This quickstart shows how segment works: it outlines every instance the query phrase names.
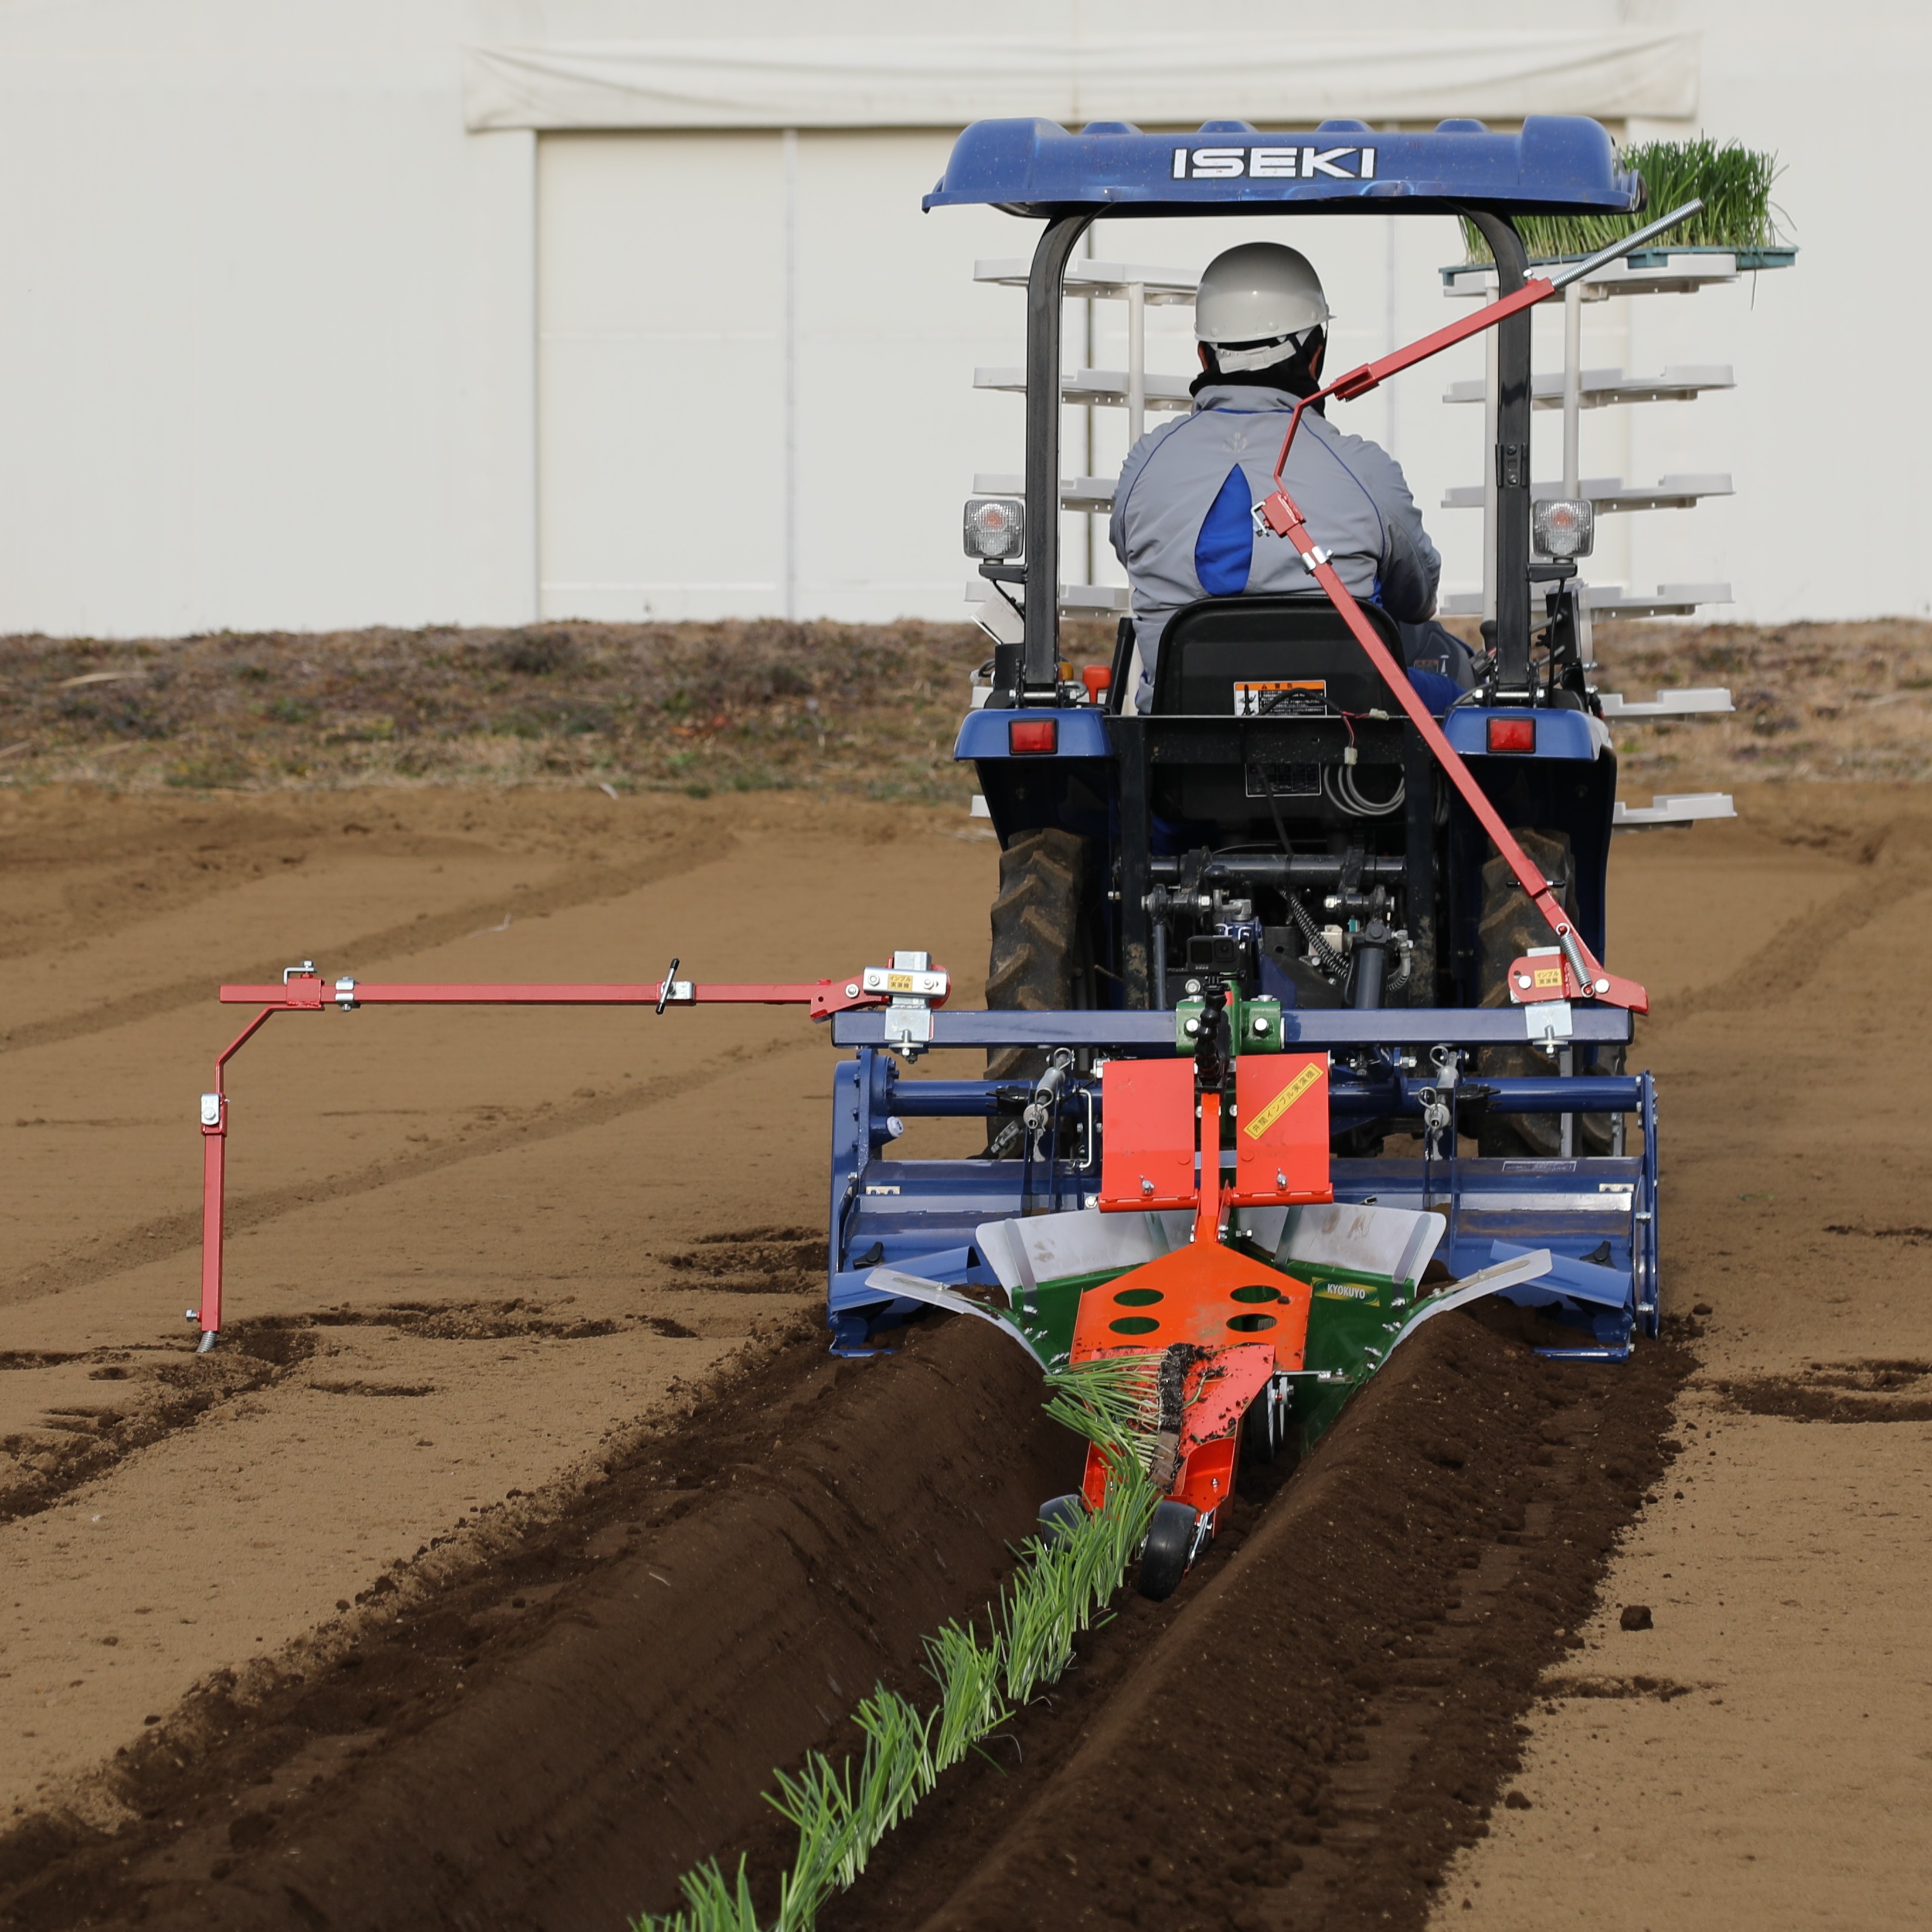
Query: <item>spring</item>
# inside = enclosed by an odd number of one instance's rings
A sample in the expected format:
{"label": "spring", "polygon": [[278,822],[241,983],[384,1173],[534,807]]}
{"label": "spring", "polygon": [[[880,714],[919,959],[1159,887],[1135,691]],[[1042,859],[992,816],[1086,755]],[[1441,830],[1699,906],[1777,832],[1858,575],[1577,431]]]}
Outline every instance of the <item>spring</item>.
{"label": "spring", "polygon": [[1292,892],[1286,896],[1290,916],[1325,974],[1338,982],[1346,970],[1344,961],[1328,945],[1316,924]]}

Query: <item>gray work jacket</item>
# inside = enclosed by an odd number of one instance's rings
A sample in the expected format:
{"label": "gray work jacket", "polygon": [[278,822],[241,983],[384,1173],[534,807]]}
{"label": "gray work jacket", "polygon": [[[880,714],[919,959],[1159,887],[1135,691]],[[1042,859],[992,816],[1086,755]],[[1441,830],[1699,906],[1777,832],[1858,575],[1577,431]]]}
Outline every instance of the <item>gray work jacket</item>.
{"label": "gray work jacket", "polygon": [[[1150,681],[1162,630],[1173,612],[1203,596],[1317,590],[1291,542],[1268,535],[1253,536],[1250,511],[1274,489],[1273,472],[1294,398],[1274,388],[1216,383],[1199,391],[1193,411],[1146,434],[1129,454],[1116,489],[1109,531],[1113,548],[1128,572],[1143,670]],[[1341,580],[1358,598],[1376,602],[1400,622],[1418,622],[1433,610],[1441,565],[1397,463],[1373,442],[1340,432],[1312,411],[1304,413],[1282,479],[1318,543],[1329,550]]]}

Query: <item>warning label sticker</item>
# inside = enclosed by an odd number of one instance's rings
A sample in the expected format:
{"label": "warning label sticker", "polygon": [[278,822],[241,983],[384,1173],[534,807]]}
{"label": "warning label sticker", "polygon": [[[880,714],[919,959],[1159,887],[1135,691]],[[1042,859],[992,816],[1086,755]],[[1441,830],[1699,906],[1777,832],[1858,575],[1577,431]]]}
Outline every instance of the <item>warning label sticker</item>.
{"label": "warning label sticker", "polygon": [[1259,680],[1238,682],[1233,685],[1234,715],[1244,717],[1322,716],[1327,710],[1326,682],[1322,680]]}
{"label": "warning label sticker", "polygon": [[1310,1090],[1322,1080],[1324,1069],[1318,1061],[1304,1066],[1270,1102],[1243,1126],[1242,1131],[1252,1139],[1259,1140]]}

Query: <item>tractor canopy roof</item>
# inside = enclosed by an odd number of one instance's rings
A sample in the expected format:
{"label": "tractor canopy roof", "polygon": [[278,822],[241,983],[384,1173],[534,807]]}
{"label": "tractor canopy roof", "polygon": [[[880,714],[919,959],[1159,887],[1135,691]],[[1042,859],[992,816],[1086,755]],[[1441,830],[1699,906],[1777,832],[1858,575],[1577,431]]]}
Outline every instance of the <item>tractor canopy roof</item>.
{"label": "tractor canopy roof", "polygon": [[1379,214],[1441,212],[1471,204],[1504,214],[1634,210],[1641,204],[1642,186],[1636,173],[1619,170],[1609,134],[1595,121],[1577,116],[1532,116],[1517,134],[1491,133],[1478,120],[1445,120],[1431,132],[1376,133],[1360,120],[1330,119],[1310,132],[1262,132],[1242,120],[1209,121],[1192,134],[1147,134],[1124,122],[1094,122],[1076,134],[1043,118],[986,120],[970,124],[958,136],[943,176],[922,206],[992,205],[1013,214],[1040,218],[1084,212],[1112,216],[1285,212]]}

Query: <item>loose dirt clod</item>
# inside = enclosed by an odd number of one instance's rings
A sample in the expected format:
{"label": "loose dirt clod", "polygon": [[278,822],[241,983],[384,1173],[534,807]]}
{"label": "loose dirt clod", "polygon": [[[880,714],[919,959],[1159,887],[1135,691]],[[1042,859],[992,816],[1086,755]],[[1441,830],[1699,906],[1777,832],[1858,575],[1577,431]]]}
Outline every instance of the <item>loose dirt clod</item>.
{"label": "loose dirt clod", "polygon": [[1624,1632],[1651,1630],[1654,1626],[1652,1610],[1647,1605],[1635,1604],[1624,1606],[1620,1612],[1619,1627]]}

